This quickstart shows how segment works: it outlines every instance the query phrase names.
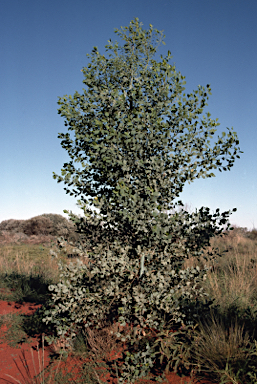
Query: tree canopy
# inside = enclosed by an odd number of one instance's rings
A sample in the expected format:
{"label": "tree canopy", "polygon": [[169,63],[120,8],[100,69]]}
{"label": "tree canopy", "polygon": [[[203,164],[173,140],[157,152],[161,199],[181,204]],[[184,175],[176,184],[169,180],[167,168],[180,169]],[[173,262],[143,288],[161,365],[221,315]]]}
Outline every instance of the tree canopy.
{"label": "tree canopy", "polygon": [[[171,216],[163,212],[183,203],[175,201],[183,190],[185,183],[200,178],[215,177],[213,170],[225,171],[230,170],[239,154],[240,150],[237,135],[232,128],[218,136],[215,143],[211,144],[218,125],[218,119],[212,119],[210,113],[203,114],[211,91],[210,85],[200,86],[189,94],[185,92],[185,78],[170,62],[172,57],[170,51],[157,62],[154,57],[165,36],[150,24],[149,29],[145,31],[136,17],[128,26],[114,31],[123,43],[108,41],[105,54],[100,54],[97,47],[93,47],[89,63],[83,70],[85,87],[82,94],[75,92],[73,96],[60,97],[58,113],[63,117],[69,133],[59,133],[62,147],[67,150],[71,160],[64,165],[59,176],[54,173],[54,177],[59,182],[64,182],[66,193],[79,198],[84,207],[89,204],[100,209],[100,213],[106,220],[106,229],[114,222],[121,236],[126,236],[136,249],[139,245],[150,247],[154,244],[163,247],[173,244],[178,237],[187,238],[187,245],[196,248],[208,243],[209,239],[218,228],[214,224],[219,218],[219,224],[225,224],[230,211],[210,215],[209,208],[202,208],[191,215],[185,212]],[[84,208],[84,214],[90,216],[88,209]]]}

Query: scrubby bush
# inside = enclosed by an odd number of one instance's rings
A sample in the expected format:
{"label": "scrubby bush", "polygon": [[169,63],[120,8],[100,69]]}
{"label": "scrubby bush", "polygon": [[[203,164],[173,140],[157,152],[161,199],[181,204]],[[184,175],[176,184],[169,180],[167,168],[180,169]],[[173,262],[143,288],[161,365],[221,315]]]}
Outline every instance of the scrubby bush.
{"label": "scrubby bush", "polygon": [[49,219],[52,225],[51,224],[51,229],[49,233],[53,236],[58,237],[62,236],[72,241],[74,240],[78,240],[78,236],[76,236],[74,223],[67,219],[61,215],[57,214],[43,214],[42,217]]}
{"label": "scrubby bush", "polygon": [[240,237],[247,238],[248,236],[248,232],[246,227],[241,227],[234,225],[233,226],[233,230],[227,231],[225,231],[226,235],[226,239],[234,239]]}
{"label": "scrubby bush", "polygon": [[[124,355],[123,364],[119,369],[120,381],[128,380],[133,381],[146,375],[155,365],[159,347],[148,334],[155,331],[159,333],[177,326],[189,327],[214,303],[207,297],[200,286],[208,268],[183,269],[184,261],[190,257],[200,259],[205,248],[210,246],[210,238],[223,234],[224,225],[230,228],[228,221],[231,211],[210,213],[209,209],[204,207],[190,214],[183,209],[183,202],[174,202],[182,191],[185,183],[201,177],[213,177],[212,169],[230,170],[239,152],[237,134],[231,130],[221,135],[211,149],[210,141],[216,130],[217,120],[212,120],[209,113],[202,117],[203,109],[207,103],[210,87],[200,87],[191,94],[184,94],[184,78],[169,62],[171,52],[158,63],[153,58],[157,49],[156,45],[162,42],[163,34],[152,27],[147,31],[143,30],[137,18],[129,26],[115,31],[124,42],[123,46],[110,41],[106,47],[109,57],[100,54],[95,46],[92,52],[91,61],[83,70],[86,88],[81,96],[77,91],[73,96],[60,98],[58,111],[64,118],[69,131],[74,131],[74,140],[69,133],[59,135],[62,145],[69,153],[71,161],[63,165],[62,176],[54,175],[58,182],[64,181],[66,193],[81,197],[80,203],[85,215],[81,218],[69,212],[70,220],[74,222],[79,238],[75,245],[76,250],[84,259],[66,266],[59,264],[62,273],[59,284],[48,287],[52,292],[52,300],[43,320],[47,323],[53,323],[59,335],[67,338],[70,342],[80,328],[98,327],[100,321],[111,322],[117,321],[122,326],[127,323],[133,326],[133,333],[126,334],[121,330],[116,335],[121,342],[126,342],[127,350]],[[213,249],[204,256],[209,259],[221,256]],[[89,203],[100,210],[98,215],[88,209]],[[163,213],[174,208],[175,214]],[[80,163],[83,169],[75,168],[76,163]],[[182,207],[181,212],[176,212],[177,207]]]}
{"label": "scrubby bush", "polygon": [[[78,241],[79,237],[75,232],[76,228],[73,222],[58,214],[43,214],[31,218],[27,220],[16,220],[12,219],[3,221],[0,224],[0,231],[5,231],[11,234],[9,235],[19,234],[23,234],[27,236],[46,236],[59,237],[61,236],[70,241]],[[25,238],[22,235],[21,238]]]}
{"label": "scrubby bush", "polygon": [[51,231],[52,227],[52,223],[51,222],[48,218],[40,216],[37,216],[27,220],[23,223],[23,231],[26,235],[30,236],[35,235],[49,235]]}
{"label": "scrubby bush", "polygon": [[9,231],[18,233],[19,232],[23,233],[23,225],[25,221],[26,220],[22,220],[8,219],[10,220],[5,220],[0,223],[0,230],[3,231]]}
{"label": "scrubby bush", "polygon": [[247,238],[251,239],[252,240],[257,240],[257,229],[253,228],[255,229],[253,229],[247,233]]}

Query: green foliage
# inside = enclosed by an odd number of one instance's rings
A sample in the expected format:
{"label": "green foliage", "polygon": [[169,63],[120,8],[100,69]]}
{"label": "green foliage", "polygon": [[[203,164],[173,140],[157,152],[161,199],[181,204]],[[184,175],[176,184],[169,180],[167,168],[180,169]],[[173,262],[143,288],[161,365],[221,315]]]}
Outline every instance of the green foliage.
{"label": "green foliage", "polygon": [[[211,304],[211,299],[204,304],[199,301],[206,296],[202,289],[197,288],[197,284],[201,281],[207,269],[201,270],[199,268],[174,271],[172,264],[172,260],[161,254],[158,260],[153,252],[145,256],[145,273],[140,279],[137,259],[132,261],[128,255],[128,246],[124,248],[115,242],[105,252],[100,246],[90,258],[90,267],[85,265],[78,261],[77,265],[72,263],[64,265],[60,262],[59,267],[62,272],[60,282],[56,285],[50,285],[49,290],[53,292],[52,297],[52,303],[54,307],[45,312],[44,322],[55,324],[57,334],[61,337],[66,336],[67,345],[81,327],[91,326],[97,328],[99,323],[107,320],[112,324],[116,319],[122,325],[133,323],[135,332],[138,324],[141,328],[153,328],[160,331],[169,329],[171,323],[188,324],[194,323],[198,315]],[[130,351],[126,361],[126,370],[123,366],[123,379],[126,371],[131,376],[135,365],[142,363],[142,357],[149,352],[149,359],[153,352],[145,340],[144,346],[146,350],[142,349],[134,354]],[[130,342],[134,350],[136,340],[129,335],[118,334],[121,340]],[[140,373],[140,377],[149,371],[150,364],[144,364]],[[128,363],[131,354],[134,363]],[[54,338],[49,337],[47,341],[52,342]]]}
{"label": "green foliage", "polygon": [[[209,308],[213,301],[205,295],[200,285],[208,269],[183,269],[184,260],[193,256],[200,260],[204,248],[210,245],[210,238],[222,234],[224,224],[229,229],[228,218],[232,211],[210,213],[209,209],[203,207],[191,214],[183,209],[183,202],[174,202],[182,191],[186,182],[191,182],[198,178],[213,177],[212,169],[230,170],[239,152],[237,135],[232,129],[225,133],[211,147],[211,141],[218,125],[217,120],[210,119],[210,114],[202,115],[211,91],[209,86],[201,87],[189,94],[184,94],[184,77],[169,62],[171,58],[170,52],[158,62],[153,58],[164,36],[150,25],[149,31],[143,30],[137,18],[128,26],[115,31],[123,41],[123,45],[109,41],[106,50],[108,57],[101,55],[95,46],[90,56],[91,62],[83,70],[85,88],[82,95],[77,92],[72,96],[59,98],[59,114],[65,118],[65,124],[72,133],[60,133],[61,145],[67,151],[72,161],[65,163],[60,176],[53,173],[58,182],[64,182],[66,193],[81,198],[80,203],[85,216],[80,218],[70,212],[69,216],[76,226],[76,231],[80,236],[75,246],[80,254],[87,257],[88,265],[82,263],[65,266],[59,264],[62,274],[59,284],[49,286],[52,296],[52,307],[46,311],[44,321],[55,325],[58,335],[72,339],[81,327],[98,326],[100,320],[133,324],[135,332],[136,326],[164,331],[176,325],[194,326],[200,314]],[[133,381],[149,372],[156,362],[154,340],[135,334],[126,336],[121,332],[116,336],[129,344],[120,379]],[[88,203],[100,210],[99,216],[88,209]],[[213,258],[219,255],[210,250],[208,257]],[[163,212],[174,209],[175,214],[169,215]],[[182,207],[181,212],[176,212],[177,205]],[[83,169],[74,167],[78,162]]]}
{"label": "green foliage", "polygon": [[[85,205],[89,203],[100,209],[102,214],[107,216],[107,222],[115,221],[122,230],[126,223],[126,231],[137,223],[150,243],[148,220],[153,218],[153,210],[155,220],[160,219],[157,210],[170,208],[169,204],[182,192],[184,184],[200,177],[213,177],[212,169],[226,170],[231,168],[239,151],[237,136],[233,129],[219,137],[212,149],[209,140],[213,138],[218,123],[210,118],[210,113],[202,117],[203,109],[206,105],[211,86],[202,87],[190,94],[183,94],[184,77],[168,62],[171,58],[170,53],[159,63],[152,59],[157,49],[151,41],[156,34],[159,42],[163,36],[156,30],[143,31],[136,19],[122,32],[117,32],[125,42],[123,48],[110,42],[106,47],[106,52],[111,51],[108,58],[100,54],[95,47],[91,56],[92,62],[83,71],[85,78],[83,82],[88,87],[81,96],[77,91],[73,97],[67,96],[59,99],[59,114],[64,117],[68,131],[73,131],[75,136],[74,141],[69,133],[59,135],[63,147],[68,151],[71,161],[63,165],[62,176],[54,175],[58,182],[63,181],[66,186],[65,191],[71,195],[80,196]],[[153,235],[157,236],[159,225],[158,221],[153,227]],[[74,168],[76,162],[81,164],[82,170]],[[98,198],[86,200],[87,195]]]}

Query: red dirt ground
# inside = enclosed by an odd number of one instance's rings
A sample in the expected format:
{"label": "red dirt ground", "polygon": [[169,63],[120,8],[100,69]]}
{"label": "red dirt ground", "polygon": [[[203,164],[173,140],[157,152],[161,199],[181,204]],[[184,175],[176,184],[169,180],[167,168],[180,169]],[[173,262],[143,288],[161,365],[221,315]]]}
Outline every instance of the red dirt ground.
{"label": "red dirt ground", "polygon": [[[37,374],[39,371],[39,367],[38,356],[36,348],[40,338],[34,338],[32,343],[27,342],[17,346],[16,348],[9,345],[5,340],[5,334],[8,329],[6,325],[2,325],[0,329],[0,382],[6,382],[7,379],[10,383],[15,381],[6,375],[7,374],[13,376],[17,380],[22,380],[22,376],[14,361],[16,362],[26,377],[25,370],[20,360],[20,356],[22,359],[22,353],[25,352],[26,359],[32,375],[34,376],[35,374],[31,352],[31,348],[35,347],[32,351],[34,357],[36,372]],[[40,305],[31,304],[27,303],[22,304],[17,304],[13,302],[4,301],[0,300],[0,315],[12,313],[17,313],[32,314]],[[45,367],[49,362],[50,348],[47,346],[45,354]]]}
{"label": "red dirt ground", "polygon": [[[0,383],[14,383],[16,382],[5,374],[13,376],[14,378],[22,383],[29,382],[26,372],[21,360],[25,352],[27,364],[32,377],[42,371],[39,368],[37,345],[41,339],[41,335],[32,339],[32,342],[26,341],[16,347],[11,347],[5,340],[5,334],[7,330],[7,325],[2,325],[0,332]],[[40,305],[26,303],[20,304],[15,304],[14,302],[2,301],[0,299],[0,315],[11,313],[19,313],[32,314]],[[83,362],[82,358],[77,358],[73,356],[69,355],[66,361],[61,361],[58,371],[63,373],[73,371],[72,378],[74,380],[79,377],[80,366],[82,366]],[[190,383],[190,377],[185,377],[181,378],[174,372],[169,374],[166,376],[168,384],[175,384]],[[109,373],[105,371],[100,372],[101,368],[97,368],[100,379],[107,383],[113,384],[117,382],[117,380],[111,378]],[[45,368],[50,364],[50,358],[49,356],[53,351],[50,346],[45,346],[44,351]],[[140,379],[137,383],[148,384],[153,383],[153,381],[144,379]],[[111,361],[119,357],[119,353],[117,350],[116,355],[110,356]],[[211,382],[201,380],[198,384],[211,384]],[[33,353],[36,371],[35,373],[31,351]],[[56,369],[58,363],[56,360],[53,365]],[[25,381],[22,377],[22,373],[27,380]],[[40,348],[40,356],[42,356],[42,349]],[[18,367],[20,368],[21,372],[19,371]]]}

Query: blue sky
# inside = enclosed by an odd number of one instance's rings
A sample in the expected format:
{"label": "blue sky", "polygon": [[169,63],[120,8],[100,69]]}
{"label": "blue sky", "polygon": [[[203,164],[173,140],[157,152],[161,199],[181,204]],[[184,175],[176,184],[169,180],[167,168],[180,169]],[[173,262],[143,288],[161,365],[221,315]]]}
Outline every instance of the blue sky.
{"label": "blue sky", "polygon": [[89,63],[87,55],[96,45],[102,54],[108,39],[116,40],[114,29],[126,26],[137,16],[147,30],[150,24],[159,30],[164,30],[166,45],[159,50],[159,54],[166,54],[170,49],[176,68],[187,78],[186,90],[191,91],[201,85],[211,84],[212,91],[206,111],[210,112],[212,118],[219,118],[220,125],[217,134],[231,127],[237,132],[242,153],[229,172],[216,172],[216,178],[198,180],[186,186],[180,197],[192,210],[205,206],[214,211],[218,207],[222,212],[236,207],[238,211],[231,216],[230,223],[251,229],[257,226],[257,105],[257,77],[256,73],[257,53],[257,0],[217,0],[213,1],[199,0],[127,0],[43,0],[2,0],[0,16],[0,48],[1,52],[0,69],[0,127],[1,131],[0,172],[0,221],[10,219],[26,219],[45,213],[63,214],[64,209],[79,213],[83,213],[76,205],[76,199],[65,194],[63,183],[58,184],[52,177],[52,172],[59,174],[63,164],[70,159],[57,138],[59,132],[66,132],[63,119],[57,113],[57,96],[73,95],[76,90],[81,93],[83,76],[81,69]]}

